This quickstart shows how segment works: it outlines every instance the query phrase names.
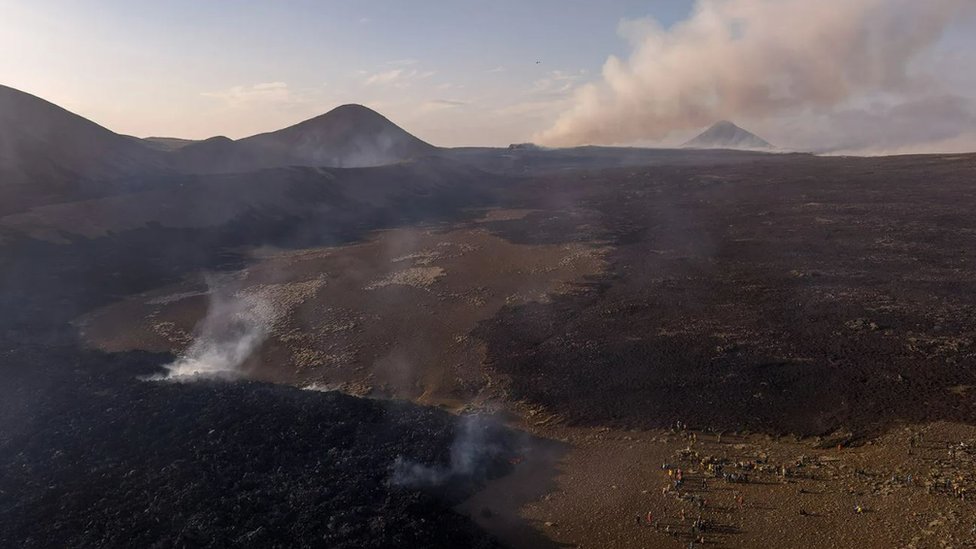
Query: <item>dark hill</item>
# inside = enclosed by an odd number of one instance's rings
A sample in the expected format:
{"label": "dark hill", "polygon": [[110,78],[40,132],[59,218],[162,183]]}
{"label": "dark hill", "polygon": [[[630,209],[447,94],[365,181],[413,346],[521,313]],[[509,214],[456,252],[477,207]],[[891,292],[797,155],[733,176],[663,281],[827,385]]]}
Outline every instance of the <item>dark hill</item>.
{"label": "dark hill", "polygon": [[293,158],[299,164],[339,167],[362,167],[382,165],[430,154],[437,148],[415,137],[375,111],[360,105],[344,105],[320,116],[281,130],[244,139],[242,143]]}
{"label": "dark hill", "polygon": [[175,154],[175,165],[183,171],[201,173],[220,173],[249,171],[257,169],[286,166],[339,167],[373,167],[429,155],[435,152],[437,148],[415,137],[375,111],[359,105],[345,105],[319,116],[280,130],[233,141],[223,138],[213,138],[182,147]]}
{"label": "dark hill", "polygon": [[87,184],[93,181],[117,179],[139,173],[149,173],[160,170],[163,165],[162,154],[133,139],[120,135],[42,99],[6,86],[0,86],[0,196],[5,211],[35,204],[76,198],[88,192]]}
{"label": "dark hill", "polygon": [[728,121],[720,121],[683,145],[687,148],[710,149],[734,149],[757,150],[774,149],[773,145],[752,133]]}
{"label": "dark hill", "polygon": [[190,173],[219,173],[244,172],[270,166],[281,165],[283,162],[272,162],[258,151],[250,151],[239,143],[224,136],[217,136],[189,144],[174,151],[173,156],[174,166],[180,171]]}
{"label": "dark hill", "polygon": [[174,151],[186,146],[197,142],[197,140],[168,137],[158,137],[153,136],[140,139],[135,137],[132,139],[138,139],[151,148],[167,152]]}

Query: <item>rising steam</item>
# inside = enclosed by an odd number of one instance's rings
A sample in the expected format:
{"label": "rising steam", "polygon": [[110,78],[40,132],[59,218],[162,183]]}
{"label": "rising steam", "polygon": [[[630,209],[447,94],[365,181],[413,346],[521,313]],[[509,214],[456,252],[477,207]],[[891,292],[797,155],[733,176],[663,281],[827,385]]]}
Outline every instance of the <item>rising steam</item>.
{"label": "rising steam", "polygon": [[623,23],[620,31],[631,41],[634,51],[627,61],[611,56],[604,65],[601,82],[580,87],[571,106],[550,129],[535,137],[541,143],[559,146],[599,143],[611,144],[655,140],[701,128],[721,119],[759,120],[773,116],[794,116],[863,106],[863,102],[896,96],[918,99],[920,94],[938,93],[936,82],[913,71],[913,62],[942,36],[949,23],[975,10],[976,2],[964,0],[699,0],[691,18],[666,30],[653,21]]}
{"label": "rising steam", "polygon": [[506,447],[501,442],[494,440],[491,420],[483,416],[471,415],[460,418],[459,431],[450,449],[450,460],[448,466],[430,466],[403,459],[397,459],[393,467],[392,483],[396,485],[410,487],[432,487],[439,486],[459,477],[468,477],[483,474],[491,461],[506,452]]}
{"label": "rising steam", "polygon": [[200,379],[236,379],[242,375],[241,367],[267,336],[273,318],[271,305],[260,294],[235,292],[226,284],[208,281],[210,288],[210,302],[206,316],[198,325],[193,343],[177,360],[165,366],[169,373],[152,378],[158,380],[190,381]]}

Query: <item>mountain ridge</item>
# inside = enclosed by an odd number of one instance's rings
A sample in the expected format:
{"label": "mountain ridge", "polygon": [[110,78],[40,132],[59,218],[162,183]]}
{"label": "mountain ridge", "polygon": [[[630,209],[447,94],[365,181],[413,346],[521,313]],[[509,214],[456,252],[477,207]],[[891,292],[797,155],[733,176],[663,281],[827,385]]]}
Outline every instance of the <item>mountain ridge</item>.
{"label": "mountain ridge", "polygon": [[102,196],[139,187],[138,178],[176,173],[193,174],[235,173],[290,166],[342,168],[379,166],[432,155],[440,149],[414,136],[379,113],[362,105],[346,104],[288,127],[235,140],[220,136],[198,141],[175,138],[152,137],[143,139],[118,133],[42,98],[8,86],[0,85],[0,214],[18,211],[40,205]]}
{"label": "mountain ridge", "polygon": [[237,172],[281,166],[352,167],[373,167],[434,154],[438,149],[414,136],[378,112],[358,104],[346,104],[288,127],[235,140],[220,136],[189,144],[174,151],[174,165],[182,171],[205,173],[220,173]]}
{"label": "mountain ridge", "polygon": [[148,175],[162,173],[167,169],[163,152],[153,149],[139,140],[118,134],[90,120],[34,95],[0,84],[0,211],[8,211],[100,193],[106,182],[119,180],[135,175]]}

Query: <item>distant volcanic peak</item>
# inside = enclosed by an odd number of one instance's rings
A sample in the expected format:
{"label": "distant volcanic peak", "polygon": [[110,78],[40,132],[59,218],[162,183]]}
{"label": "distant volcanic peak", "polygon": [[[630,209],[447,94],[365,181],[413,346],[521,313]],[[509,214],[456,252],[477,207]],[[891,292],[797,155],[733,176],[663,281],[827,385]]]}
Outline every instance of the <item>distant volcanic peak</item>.
{"label": "distant volcanic peak", "polygon": [[361,104],[353,103],[348,103],[336,107],[320,116],[326,116],[331,115],[335,116],[344,115],[367,115],[379,117],[383,117],[381,114],[374,110]]}
{"label": "distant volcanic peak", "polygon": [[237,146],[236,142],[229,138],[224,136],[215,136],[199,141],[194,142],[180,148],[175,152],[182,153],[192,153],[197,154],[204,153],[208,154],[213,153],[232,151],[236,150]]}
{"label": "distant volcanic peak", "polygon": [[405,131],[382,115],[362,105],[348,104],[336,108],[324,114],[278,131],[253,136],[239,141],[242,145],[277,156],[277,164],[309,165],[338,167],[358,167],[382,165],[431,154],[436,148]]}
{"label": "distant volcanic peak", "polygon": [[709,131],[728,132],[742,131],[746,131],[738,126],[732,122],[727,120],[721,120],[712,125],[709,129]]}
{"label": "distant volcanic peak", "polygon": [[335,117],[342,116],[367,116],[387,120],[384,116],[368,107],[360,104],[351,103],[339,106],[321,116],[331,116]]}
{"label": "distant volcanic peak", "polygon": [[716,123],[693,139],[684,144],[683,147],[710,149],[720,148],[731,149],[774,149],[773,145],[763,139],[727,120],[723,120]]}
{"label": "distant volcanic peak", "polygon": [[270,133],[270,135],[284,135],[296,133],[321,132],[332,134],[347,132],[366,132],[387,129],[394,129],[401,132],[407,133],[378,112],[359,104],[346,104],[335,108],[323,114],[283,129]]}
{"label": "distant volcanic peak", "polygon": [[189,143],[181,148],[195,148],[201,150],[220,150],[234,146],[235,141],[227,136],[219,135],[200,140]]}

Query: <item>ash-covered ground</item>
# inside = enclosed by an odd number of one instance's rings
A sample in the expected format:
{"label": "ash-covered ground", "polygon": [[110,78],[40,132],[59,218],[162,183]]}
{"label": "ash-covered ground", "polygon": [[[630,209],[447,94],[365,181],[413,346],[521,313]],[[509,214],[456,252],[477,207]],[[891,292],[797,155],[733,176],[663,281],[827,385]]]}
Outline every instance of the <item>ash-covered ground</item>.
{"label": "ash-covered ground", "polygon": [[608,170],[586,175],[552,175],[539,185],[550,192],[536,203],[558,200],[595,213],[584,223],[562,206],[495,227],[504,238],[530,244],[603,239],[612,243],[603,276],[591,277],[582,291],[509,307],[482,325],[480,333],[487,341],[490,365],[511,378],[514,398],[531,400],[577,424],[665,429],[679,421],[701,429],[815,436],[842,430],[874,436],[896,425],[943,420],[971,423],[976,419],[972,388],[976,348],[976,232],[970,212],[976,205],[976,158],[966,155],[937,157],[827,158],[780,156],[749,164]]}
{"label": "ash-covered ground", "polygon": [[[496,543],[528,548],[550,543],[604,547],[687,546],[696,512],[715,527],[708,541],[722,546],[859,547],[959,545],[971,541],[973,426],[976,422],[976,258],[973,254],[976,165],[972,155],[870,158],[596,149],[522,152],[473,150],[443,152],[443,158],[365,170],[286,169],[198,178],[162,177],[147,190],[54,204],[0,218],[3,354],[0,543],[17,545],[306,546],[475,546]],[[258,342],[233,369],[234,382],[143,382],[138,379],[195,350],[219,300],[209,278],[234,281],[226,295],[270,309]],[[492,425],[476,466],[456,455],[472,425],[454,415],[390,398],[453,410],[502,409],[512,425],[560,443],[541,460],[526,449],[524,436]],[[715,462],[755,481],[740,485],[704,473]],[[690,483],[675,488],[666,465],[684,468]],[[370,398],[298,390],[309,385]],[[88,211],[116,213],[74,225]],[[653,527],[634,520],[649,511],[659,519]],[[213,225],[206,209],[227,205]]]}
{"label": "ash-covered ground", "polygon": [[[0,459],[0,547],[495,547],[494,540],[450,508],[487,479],[507,473],[517,439],[496,422],[469,420],[460,426],[457,417],[436,409],[251,382],[143,382],[134,376],[154,373],[165,358],[144,353],[103,354],[72,349],[21,349],[4,351],[5,381]],[[455,462],[466,459],[463,469]]]}
{"label": "ash-covered ground", "polygon": [[[72,322],[79,314],[131,294],[171,282],[199,269],[217,273],[246,266],[249,246],[350,242],[374,228],[461,215],[462,205],[486,200],[475,184],[433,193],[427,185],[437,185],[439,175],[422,170],[414,179],[398,167],[388,176],[376,171],[346,173],[356,181],[354,204],[338,196],[328,177],[277,192],[298,199],[315,211],[268,206],[269,195],[249,195],[240,211],[231,206],[228,221],[209,222],[216,209],[228,209],[219,178],[188,191],[172,180],[161,186],[185,206],[201,200],[210,206],[173,225],[157,198],[132,196],[134,208],[162,221],[122,228],[112,223],[128,224],[125,205],[108,205],[100,217],[81,204],[87,219],[113,228],[83,236],[67,232],[29,235],[7,225],[2,231],[0,361],[0,547],[495,547],[494,537],[451,508],[488,480],[511,469],[510,457],[525,440],[494,420],[460,417],[434,408],[241,380],[146,381],[177,357],[167,353],[104,353],[83,348]],[[72,213],[33,211],[48,222],[65,223]],[[293,172],[263,176],[283,183],[306,177]],[[230,181],[238,198],[255,179]],[[67,202],[54,207],[71,209],[78,203]],[[397,196],[395,208],[384,201]]]}

